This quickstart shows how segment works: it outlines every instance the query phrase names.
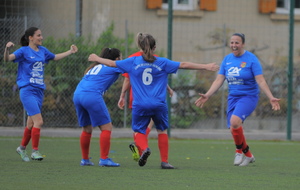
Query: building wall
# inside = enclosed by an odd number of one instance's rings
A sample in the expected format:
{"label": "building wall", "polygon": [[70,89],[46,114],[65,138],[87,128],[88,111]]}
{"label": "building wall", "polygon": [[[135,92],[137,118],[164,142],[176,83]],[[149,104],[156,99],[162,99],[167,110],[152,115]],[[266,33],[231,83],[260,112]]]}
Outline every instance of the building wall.
{"label": "building wall", "polygon": [[[240,0],[218,0],[217,11],[207,11],[199,10],[195,4],[195,11],[174,11],[173,26],[173,38],[172,51],[173,59],[181,61],[185,60],[205,62],[215,61],[220,62],[225,54],[231,51],[227,48],[216,48],[223,44],[214,44],[210,35],[226,28],[228,31],[227,38],[234,32],[241,32],[246,34],[246,47],[250,50],[256,49],[256,52],[266,64],[273,64],[278,51],[282,54],[287,55],[288,49],[289,31],[288,20],[272,19],[275,14],[261,14],[258,10],[258,1]],[[82,0],[82,35],[87,36],[91,35],[93,39],[97,39],[101,33],[114,21],[115,27],[115,34],[124,38],[126,33],[125,29],[127,24],[129,33],[146,32],[151,33],[158,41],[158,50],[162,49],[167,53],[168,31],[168,22],[167,11],[151,9],[147,9],[144,1],[122,0]],[[45,37],[50,36],[57,38],[63,38],[76,33],[76,0],[47,0],[43,1],[37,0],[29,0],[25,2],[18,0],[13,0],[0,4],[1,7],[8,6],[14,7],[13,16],[25,17],[29,20],[27,23],[27,27],[32,26],[30,20],[35,20],[34,24],[41,28]],[[300,24],[299,15],[296,15],[294,29],[295,33],[294,54],[296,57],[300,48],[299,38]],[[200,48],[205,49],[211,49],[208,51],[201,51]],[[22,31],[25,26],[19,26]]]}
{"label": "building wall", "polygon": [[[288,39],[289,31],[287,19],[283,20],[273,19],[274,14],[261,14],[258,10],[258,1],[236,0],[218,0],[217,11],[207,11],[199,10],[195,4],[195,11],[174,11],[173,26],[173,58],[180,61],[185,60],[209,62],[210,61],[221,61],[224,55],[230,52],[229,48],[206,51],[200,51],[199,47],[206,49],[222,45],[213,43],[209,35],[226,27],[228,31],[227,37],[234,32],[241,32],[246,34],[246,47],[250,49],[263,49],[265,46],[268,51],[262,51],[255,52],[268,64],[273,64],[277,50],[287,55],[288,49]],[[147,9],[144,1],[122,0],[82,0],[82,35],[87,36],[91,35],[95,40],[113,21],[115,24],[115,34],[121,37],[125,37],[125,23],[127,23],[128,31],[134,34],[138,32],[147,32],[152,34],[158,41],[158,48],[167,51],[168,27],[168,22],[167,11],[152,9]],[[22,9],[15,8],[14,15],[21,16],[27,15],[29,19],[39,19],[39,27],[43,29],[44,36],[53,36],[56,38],[63,38],[76,32],[76,0],[53,0],[49,1],[29,0],[24,4],[20,1],[14,0],[6,5],[16,5],[29,8],[28,14]],[[300,24],[299,19],[296,19],[294,27],[295,34],[300,31]],[[295,55],[300,47],[299,43],[294,43]],[[295,42],[299,41],[299,37],[295,35]],[[18,14],[20,11],[25,13],[23,15]]]}
{"label": "building wall", "polygon": [[50,36],[52,36],[56,38],[62,38],[66,37],[70,34],[75,34],[76,30],[76,0],[56,0],[46,1],[34,0],[32,1],[38,8],[38,17],[42,18],[43,20],[44,21],[40,23],[40,28],[45,30],[42,30],[45,37]]}
{"label": "building wall", "polygon": [[[269,14],[261,14],[258,10],[258,1],[240,0],[218,0],[217,11],[209,11],[199,10],[195,0],[195,11],[173,11],[172,59],[178,61],[190,61],[203,63],[212,62],[220,63],[225,55],[229,53],[228,40],[233,32],[243,32],[246,36],[246,49],[250,50],[258,56],[265,70],[265,76],[275,96],[282,99],[282,115],[269,111],[269,102],[263,94],[261,99],[265,98],[264,103],[259,105],[253,115],[264,121],[266,117],[277,120],[285,120],[287,100],[287,79],[289,39],[289,24],[287,15]],[[168,46],[168,18],[166,10],[158,9],[146,9],[145,1],[121,0],[82,0],[82,36],[96,41],[101,33],[113,22],[115,27],[114,34],[121,38],[125,38],[127,28],[129,33],[135,35],[139,32],[147,32],[153,35],[157,40],[157,51],[167,56]],[[44,38],[51,36],[56,40],[63,39],[76,32],[76,0],[9,0],[0,2],[1,17],[0,22],[0,42],[2,53],[8,40],[17,44],[25,29],[31,26],[38,26],[42,31]],[[206,72],[186,71],[180,70],[178,75],[173,75],[173,82],[171,86],[176,88],[174,98],[172,98],[172,114],[185,120],[182,125],[190,125],[188,120],[202,121],[200,111],[192,107],[195,98],[199,92],[208,89],[214,77]],[[300,55],[300,34],[300,24],[299,15],[296,15],[294,29],[294,86],[295,90],[293,100],[294,106],[293,113],[295,118],[300,108],[300,84],[299,80],[300,76]],[[9,98],[15,79],[15,71],[7,67],[2,67],[0,71],[3,77],[2,91],[0,104],[5,102],[1,98]],[[208,115],[212,112],[217,116],[207,119],[216,121],[220,114],[224,112],[224,107],[220,107],[221,96],[216,95],[216,101],[211,101],[204,112]],[[69,70],[76,70],[74,62],[84,62],[88,64],[87,57],[89,53],[98,53],[87,48],[83,51],[79,50],[70,64]],[[2,112],[5,117],[11,117],[11,109],[7,110],[2,104],[0,111],[0,123]],[[74,125],[75,119],[64,118],[63,125]],[[63,51],[67,48],[51,47],[50,50],[55,53]],[[71,98],[66,98],[67,104],[72,106],[67,109],[74,111]],[[115,102],[106,104],[111,108],[116,108]],[[14,114],[18,113],[22,108],[15,108]],[[56,110],[47,114],[61,113]],[[224,32],[226,44],[222,43]],[[119,91],[112,94],[118,96]],[[70,112],[66,111],[63,115],[65,116]],[[299,126],[297,121],[293,125]],[[66,78],[77,77],[72,75]],[[72,85],[76,85],[74,79]],[[74,122],[69,124],[64,122]],[[59,125],[53,123],[49,125]],[[182,103],[177,105],[178,101]]]}
{"label": "building wall", "polygon": [[[200,60],[204,62],[215,61],[221,62],[224,53],[224,49],[219,49],[208,51],[200,51],[198,47],[209,48],[222,45],[220,44],[212,44],[212,40],[208,36],[215,31],[222,30],[224,26],[228,31],[227,37],[234,32],[243,32],[246,36],[246,48],[259,50],[266,47],[267,51],[262,50],[255,52],[268,64],[274,63],[274,56],[279,48],[281,53],[287,54],[288,50],[288,37],[289,33],[288,26],[288,20],[279,21],[271,19],[270,14],[261,14],[258,10],[258,1],[236,0],[219,0],[217,11],[210,11],[195,10],[193,15],[198,16],[174,16],[173,21],[173,58],[180,61],[187,60],[196,61]],[[91,0],[87,1],[83,1],[83,35],[87,35],[91,34],[96,39],[102,31],[114,20],[115,26],[115,33],[121,37],[125,36],[125,24],[127,20],[129,32],[136,34],[138,32],[147,32],[152,34],[158,41],[158,49],[162,48],[167,52],[168,24],[168,19],[167,15],[162,15],[161,10],[154,10],[146,9],[145,1],[136,1],[132,4],[132,0],[124,0],[120,1],[112,0],[102,0],[94,1]],[[297,20],[294,27],[296,32],[300,30],[300,24]],[[295,43],[295,51],[300,48],[299,43]],[[225,48],[225,54],[230,52],[229,48]],[[295,41],[299,40],[296,35]]]}

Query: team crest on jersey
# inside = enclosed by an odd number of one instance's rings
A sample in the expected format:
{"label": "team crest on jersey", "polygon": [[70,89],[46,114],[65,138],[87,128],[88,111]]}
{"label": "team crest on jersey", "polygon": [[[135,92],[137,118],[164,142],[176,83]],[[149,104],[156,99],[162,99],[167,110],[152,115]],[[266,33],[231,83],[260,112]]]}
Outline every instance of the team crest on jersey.
{"label": "team crest on jersey", "polygon": [[246,62],[242,62],[240,66],[242,68],[244,68],[246,66]]}

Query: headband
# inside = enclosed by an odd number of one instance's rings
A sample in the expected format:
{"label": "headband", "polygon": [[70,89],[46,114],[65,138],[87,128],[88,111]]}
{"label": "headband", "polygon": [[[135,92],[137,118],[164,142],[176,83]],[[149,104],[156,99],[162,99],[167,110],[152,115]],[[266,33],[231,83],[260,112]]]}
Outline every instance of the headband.
{"label": "headband", "polygon": [[243,43],[245,43],[245,35],[242,33],[235,33],[231,36],[237,36],[241,37]]}

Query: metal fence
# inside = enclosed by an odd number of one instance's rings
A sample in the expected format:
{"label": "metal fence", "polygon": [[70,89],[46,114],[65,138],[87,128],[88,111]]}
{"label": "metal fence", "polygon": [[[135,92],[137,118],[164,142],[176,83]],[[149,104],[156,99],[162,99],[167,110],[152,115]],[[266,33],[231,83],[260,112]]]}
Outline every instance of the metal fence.
{"label": "metal fence", "polygon": [[[81,78],[86,67],[90,64],[87,60],[89,53],[99,53],[103,47],[116,47],[122,50],[123,56],[127,56],[137,51],[134,41],[135,34],[140,31],[146,31],[158,37],[157,54],[166,57],[168,48],[167,40],[168,36],[167,29],[168,17],[156,10],[149,10],[145,8],[144,2],[137,2],[130,7],[125,4],[131,1],[103,0],[78,1],[72,0],[61,1],[53,0],[45,0],[41,1],[33,0],[24,1],[20,0],[5,0],[0,3],[1,16],[0,21],[0,49],[3,53],[5,45],[8,41],[18,42],[25,29],[30,26],[36,26],[41,28],[44,38],[43,45],[53,52],[58,53],[68,50],[71,44],[75,43],[79,48],[79,52],[57,62],[52,61],[46,67],[45,81],[47,86],[43,108],[44,127],[78,127],[77,120],[72,100],[73,92]],[[228,45],[228,40],[233,32],[242,32],[246,34],[246,49],[251,51],[257,55],[263,65],[265,77],[275,97],[281,98],[281,111],[273,112],[266,96],[262,94],[257,108],[245,123],[249,128],[254,129],[274,131],[286,131],[287,109],[287,101],[288,93],[287,89],[288,43],[289,36],[288,21],[279,21],[257,20],[253,15],[257,14],[257,3],[246,1],[219,0],[218,11],[223,12],[217,17],[211,12],[204,12],[206,18],[182,17],[175,16],[173,20],[173,30],[172,59],[177,61],[210,62],[221,62],[223,57],[230,52]],[[199,109],[193,103],[198,97],[198,93],[207,91],[215,77],[215,73],[203,71],[191,71],[181,70],[170,78],[170,85],[176,93],[170,100],[171,122],[171,128],[197,128],[202,129],[211,128],[218,129],[225,128],[226,118],[225,112],[226,108],[227,88],[226,84],[206,103],[204,109]],[[1,76],[0,113],[0,126],[24,126],[26,116],[20,101],[16,82],[17,63],[4,63],[1,55],[0,72]],[[120,110],[117,106],[123,80],[122,75],[104,96],[115,127],[131,127],[131,113],[130,109]],[[294,73],[293,130],[299,131],[300,87],[299,44],[295,50]],[[83,12],[79,14],[76,10],[79,1],[84,8]],[[295,22],[295,34],[299,34],[300,26],[298,22]],[[81,18],[81,28],[79,32],[76,18]],[[154,11],[158,19],[149,19],[149,14],[153,14]],[[299,35],[295,39],[295,44],[299,43]],[[228,12],[224,10],[235,10],[235,12]],[[73,5],[66,8],[66,4]],[[94,11],[93,17],[89,15]],[[17,45],[13,50],[18,49]],[[55,13],[50,12],[55,9]],[[139,5],[140,9],[136,9]]]}

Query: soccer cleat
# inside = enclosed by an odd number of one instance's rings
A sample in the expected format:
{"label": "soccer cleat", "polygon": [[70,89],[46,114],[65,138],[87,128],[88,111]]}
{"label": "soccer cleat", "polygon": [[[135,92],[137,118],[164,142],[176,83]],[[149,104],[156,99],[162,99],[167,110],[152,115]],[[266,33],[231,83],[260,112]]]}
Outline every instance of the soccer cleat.
{"label": "soccer cleat", "polygon": [[139,166],[141,166],[141,167],[145,165],[149,156],[150,156],[151,152],[149,148],[148,148],[144,150],[141,156],[138,161]]}
{"label": "soccer cleat", "polygon": [[241,153],[236,153],[235,156],[234,160],[234,164],[235,166],[239,166],[243,161],[243,154]]}
{"label": "soccer cleat", "polygon": [[164,169],[175,169],[173,168],[175,167],[170,164],[166,162],[161,162],[161,168]]}
{"label": "soccer cleat", "polygon": [[253,155],[251,156],[253,157],[245,157],[245,159],[243,161],[239,166],[246,166],[250,163],[254,163],[255,161],[255,159]]}
{"label": "soccer cleat", "polygon": [[38,151],[34,151],[33,153],[32,151],[31,158],[32,160],[36,160],[41,161],[43,160],[43,158],[42,154]]}
{"label": "soccer cleat", "polygon": [[132,152],[132,157],[134,161],[138,161],[139,159],[139,151],[135,144],[136,143],[131,143],[129,146],[129,147]]}
{"label": "soccer cleat", "polygon": [[81,166],[94,166],[94,163],[92,162],[88,159],[82,159],[80,163]]}
{"label": "soccer cleat", "polygon": [[16,150],[16,151],[21,157],[23,161],[27,162],[31,161],[30,160],[27,154],[26,150],[22,150],[19,146]]}
{"label": "soccer cleat", "polygon": [[118,163],[113,162],[111,158],[106,158],[108,159],[100,159],[99,162],[99,166],[106,167],[118,167],[121,165]]}

